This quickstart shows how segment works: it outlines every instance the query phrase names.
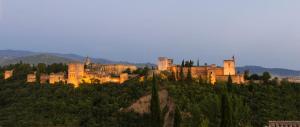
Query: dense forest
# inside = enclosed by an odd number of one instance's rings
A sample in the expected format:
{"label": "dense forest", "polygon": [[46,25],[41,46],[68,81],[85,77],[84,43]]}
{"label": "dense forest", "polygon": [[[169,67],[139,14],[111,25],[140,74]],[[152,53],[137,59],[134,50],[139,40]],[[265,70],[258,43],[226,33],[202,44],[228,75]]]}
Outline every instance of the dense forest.
{"label": "dense forest", "polygon": [[[179,127],[262,127],[267,125],[269,120],[300,120],[300,84],[286,83],[279,85],[271,81],[264,81],[259,84],[252,82],[246,85],[236,85],[229,81],[226,83],[219,83],[215,85],[194,81],[174,81],[170,79],[162,79],[158,77],[156,83],[151,79],[143,81],[142,82],[136,79],[130,80],[121,85],[113,84],[82,84],[79,88],[75,88],[71,85],[63,84],[57,84],[53,85],[47,84],[27,84],[25,81],[26,73],[34,71],[43,71],[43,73],[59,71],[66,71],[66,66],[62,64],[31,66],[23,63],[0,68],[0,126],[14,126],[37,127],[43,126],[91,127],[95,126],[104,127],[144,127],[159,126],[162,124],[155,124],[151,121],[153,118],[153,113],[142,116],[132,112],[122,112],[120,109],[128,107],[142,96],[152,93],[158,93],[154,90],[164,89],[168,90],[176,105],[175,122],[174,126]],[[15,70],[13,79],[3,80],[3,71],[12,68]],[[157,84],[157,89],[156,86],[152,84]]]}

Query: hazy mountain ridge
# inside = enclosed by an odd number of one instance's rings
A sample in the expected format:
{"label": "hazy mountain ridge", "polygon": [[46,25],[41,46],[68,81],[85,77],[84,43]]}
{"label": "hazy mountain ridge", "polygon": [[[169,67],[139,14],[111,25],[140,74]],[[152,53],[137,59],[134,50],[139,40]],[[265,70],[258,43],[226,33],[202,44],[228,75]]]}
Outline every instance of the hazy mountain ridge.
{"label": "hazy mountain ridge", "polygon": [[[83,61],[87,58],[82,56],[74,54],[70,54],[50,53],[43,53],[26,51],[12,50],[0,50],[0,66],[11,64],[13,64],[21,61],[25,63],[33,64],[44,63],[48,64],[57,63],[68,63],[74,61]],[[277,76],[300,76],[300,71],[296,70],[287,69],[279,68],[266,68],[258,66],[245,66],[241,67],[237,67],[237,70],[242,73],[246,70],[250,70],[251,73],[256,73],[260,74],[266,71],[271,73],[272,75]],[[101,58],[91,58],[93,62],[97,63],[108,64],[119,64],[117,63],[126,64],[133,64],[139,67],[142,67],[147,65],[148,67],[155,66],[157,66],[155,64],[151,63],[133,63],[121,61],[114,61]]]}
{"label": "hazy mountain ridge", "polygon": [[[0,66],[18,63],[18,62],[22,61],[24,63],[34,64],[43,63],[49,64],[56,63],[67,63],[75,61],[83,61],[87,58],[82,56],[74,54],[70,54],[52,53],[43,53],[26,51],[14,50],[0,50]],[[111,64],[119,64],[117,63],[126,64],[133,64],[139,67],[147,66],[151,67],[156,65],[149,63],[133,63],[121,61],[114,61],[106,59],[100,58],[91,58],[91,59],[94,63]]]}
{"label": "hazy mountain ridge", "polygon": [[237,70],[242,73],[246,70],[248,70],[251,72],[249,73],[253,73],[262,74],[264,72],[269,72],[274,76],[300,76],[300,71],[296,70],[287,69],[281,68],[266,68],[258,66],[245,66],[241,67],[237,67]]}

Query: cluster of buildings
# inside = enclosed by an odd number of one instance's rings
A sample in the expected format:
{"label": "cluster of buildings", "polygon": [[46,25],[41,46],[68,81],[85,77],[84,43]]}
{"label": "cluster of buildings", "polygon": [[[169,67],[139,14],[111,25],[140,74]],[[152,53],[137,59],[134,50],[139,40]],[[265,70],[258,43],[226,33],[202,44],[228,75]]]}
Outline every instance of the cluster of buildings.
{"label": "cluster of buildings", "polygon": [[166,57],[160,57],[159,56],[157,65],[158,71],[167,71],[171,72],[175,74],[175,78],[176,80],[180,79],[179,74],[182,68],[184,74],[186,77],[190,69],[190,71],[193,79],[201,79],[209,83],[214,84],[217,82],[227,82],[228,78],[229,74],[230,75],[233,81],[233,83],[239,84],[243,84],[245,82],[243,74],[238,74],[236,70],[236,64],[235,59],[233,56],[232,59],[224,60],[223,63],[223,67],[219,66],[215,65],[217,64],[206,65],[198,66],[200,65],[189,67],[181,67],[181,65],[177,65],[173,64],[173,59],[170,59]]}
{"label": "cluster of buildings", "polygon": [[[77,87],[82,83],[106,83],[110,82],[115,83],[122,83],[129,79],[130,75],[125,71],[128,70],[133,71],[137,70],[137,67],[133,65],[117,64],[98,64],[92,63],[88,56],[84,63],[76,62],[78,63],[72,63],[68,64],[68,71],[66,74],[65,72],[46,74],[39,74],[39,81],[41,84],[48,83],[53,84],[61,82],[63,83],[74,84],[75,87]],[[217,82],[227,82],[229,74],[234,82],[232,83],[241,84],[245,83],[243,74],[238,74],[236,70],[236,65],[235,58],[229,59],[223,61],[223,67],[219,66],[215,64],[207,65],[207,64],[200,66],[200,65],[188,67],[181,67],[181,65],[177,65],[173,63],[173,59],[170,59],[166,57],[158,57],[157,70],[155,70],[159,72],[166,71],[171,72],[174,74],[176,80],[179,80],[180,78],[179,74],[182,69],[185,76],[187,77],[189,70],[193,79],[200,79],[209,83],[214,84]],[[36,73],[32,73],[27,75],[27,82],[30,83],[38,82]],[[8,71],[5,71],[4,78],[6,79],[10,78],[13,74],[12,70]]]}
{"label": "cluster of buildings", "polygon": [[[77,87],[82,83],[110,83],[108,82],[115,83],[122,83],[129,79],[130,75],[125,71],[132,71],[130,72],[137,70],[137,68],[135,65],[115,64],[98,64],[92,63],[88,56],[84,63],[76,62],[78,63],[72,63],[68,64],[68,72],[63,72],[47,74],[39,74],[39,77],[36,72],[29,74],[27,74],[27,82],[30,83],[34,83],[38,81],[42,84],[48,83],[52,84],[59,83],[63,83],[72,84],[76,87]],[[8,70],[4,72],[4,79],[8,79],[13,76],[13,70]]]}
{"label": "cluster of buildings", "polygon": [[99,64],[91,63],[91,61],[88,57],[84,64],[80,63],[70,63],[68,66],[68,76],[67,83],[76,85],[75,86],[75,87],[82,83],[106,83],[110,82],[117,83],[122,83],[129,79],[129,74],[125,72],[128,70],[130,71],[134,71],[138,69],[135,65],[115,64]]}

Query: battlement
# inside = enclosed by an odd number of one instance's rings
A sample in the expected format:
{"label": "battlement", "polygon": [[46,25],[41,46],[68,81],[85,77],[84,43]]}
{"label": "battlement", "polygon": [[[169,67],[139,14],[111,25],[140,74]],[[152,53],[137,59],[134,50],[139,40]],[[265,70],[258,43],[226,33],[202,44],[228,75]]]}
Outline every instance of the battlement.
{"label": "battlement", "polygon": [[[240,84],[244,83],[243,76],[241,75],[237,75],[236,71],[235,58],[233,57],[232,59],[226,60],[223,61],[223,67],[218,66],[215,64],[208,65],[206,64],[202,66],[199,65],[190,67],[182,67],[183,72],[185,77],[186,77],[190,69],[193,80],[194,79],[198,79],[201,78],[202,80],[206,80],[206,82],[208,82],[212,84],[214,84],[219,81],[227,81],[229,75],[231,75],[233,77],[234,81],[234,83]],[[174,75],[175,73],[175,79],[179,80],[180,78],[179,74],[181,70],[181,66],[179,65],[173,65],[173,60],[165,57],[159,57],[158,60],[158,71],[169,71],[173,72]]]}
{"label": "battlement", "polygon": [[159,72],[160,71],[162,71],[169,70],[167,69],[173,65],[173,59],[170,59],[166,57],[159,57],[158,60],[158,64],[157,62]]}

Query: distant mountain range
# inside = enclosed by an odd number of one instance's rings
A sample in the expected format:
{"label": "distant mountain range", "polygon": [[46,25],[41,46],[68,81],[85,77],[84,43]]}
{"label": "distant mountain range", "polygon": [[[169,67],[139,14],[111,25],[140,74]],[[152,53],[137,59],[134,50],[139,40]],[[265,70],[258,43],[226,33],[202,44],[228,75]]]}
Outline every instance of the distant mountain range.
{"label": "distant mountain range", "polygon": [[268,72],[272,74],[274,76],[284,77],[293,76],[300,76],[300,71],[296,70],[287,69],[279,68],[266,68],[258,66],[244,66],[242,67],[238,67],[237,70],[242,73],[243,72],[246,70],[249,70],[251,74],[252,73],[261,74],[264,72]]}
{"label": "distant mountain range", "polygon": [[[18,63],[18,62],[22,61],[24,63],[34,64],[43,63],[49,64],[56,63],[67,63],[77,61],[83,61],[87,58],[82,56],[74,54],[69,54],[51,53],[31,52],[30,51],[10,50],[0,50],[0,66],[1,66]],[[91,59],[94,63],[109,64],[133,64],[139,67],[150,66],[155,66],[154,64],[148,63],[132,63],[121,61],[114,61],[101,58],[91,58]]]}
{"label": "distant mountain range", "polygon": [[[30,51],[10,50],[0,50],[0,66],[8,65],[17,63],[21,61],[25,63],[33,64],[44,63],[48,64],[57,63],[67,63],[77,61],[83,61],[87,58],[82,56],[74,54],[69,54],[51,53],[31,52]],[[250,70],[251,73],[256,73],[260,74],[264,72],[269,72],[274,76],[283,76],[281,77],[290,76],[300,76],[300,71],[287,69],[279,68],[266,68],[258,66],[244,66],[242,67],[238,67],[237,70],[242,73],[246,70]],[[150,63],[133,63],[121,61],[114,61],[106,59],[100,58],[91,58],[94,63],[111,64],[133,64],[139,67],[150,66],[148,67],[155,66],[157,65]]]}

